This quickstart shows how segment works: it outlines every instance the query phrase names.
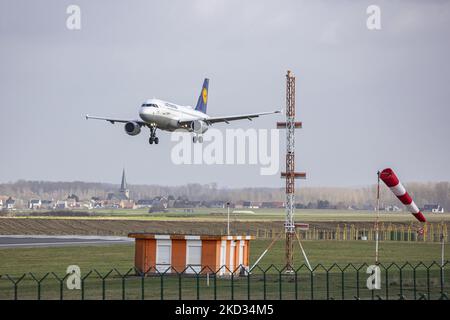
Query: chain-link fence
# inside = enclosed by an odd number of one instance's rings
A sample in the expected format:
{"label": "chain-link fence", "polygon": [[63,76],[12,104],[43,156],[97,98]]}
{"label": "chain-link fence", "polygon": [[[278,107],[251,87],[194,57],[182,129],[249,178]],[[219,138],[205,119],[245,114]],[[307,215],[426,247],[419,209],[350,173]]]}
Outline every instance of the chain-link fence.
{"label": "chain-link fence", "polygon": [[[272,265],[264,268],[257,266],[250,270],[241,266],[234,270],[228,270],[225,266],[216,271],[205,268],[199,270],[190,266],[184,270],[153,268],[144,273],[132,268],[125,270],[112,269],[106,272],[91,270],[87,272],[62,274],[51,272],[44,274],[29,273],[15,276],[7,274],[0,275],[0,299],[57,299],[61,300],[72,299],[94,299],[98,300],[113,299],[223,299],[227,300],[240,299],[287,299],[298,300],[337,299],[447,299],[450,282],[450,268],[447,260],[444,265],[434,262],[427,264],[421,262],[416,264],[404,263],[379,264],[376,272],[366,264],[326,265],[318,264],[310,270],[306,265],[298,266],[288,273],[289,268]],[[379,289],[368,289],[374,286],[378,280]]]}

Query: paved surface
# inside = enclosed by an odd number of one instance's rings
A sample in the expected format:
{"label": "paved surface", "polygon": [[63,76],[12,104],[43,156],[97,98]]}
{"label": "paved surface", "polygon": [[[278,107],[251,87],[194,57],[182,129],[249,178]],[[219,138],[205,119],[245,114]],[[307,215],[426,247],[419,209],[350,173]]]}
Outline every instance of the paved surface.
{"label": "paved surface", "polygon": [[131,243],[135,240],[125,237],[103,236],[57,236],[51,235],[47,236],[43,235],[0,235],[0,248],[27,247],[44,247],[61,246],[84,245],[118,244]]}

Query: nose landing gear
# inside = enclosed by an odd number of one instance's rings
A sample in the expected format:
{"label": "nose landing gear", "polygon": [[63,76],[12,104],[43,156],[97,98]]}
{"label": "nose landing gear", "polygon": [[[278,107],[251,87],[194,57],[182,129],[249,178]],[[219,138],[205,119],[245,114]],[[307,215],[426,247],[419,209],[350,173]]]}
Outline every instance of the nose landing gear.
{"label": "nose landing gear", "polygon": [[203,136],[201,135],[195,134],[192,139],[193,143],[195,143],[200,142],[198,143],[203,143]]}
{"label": "nose landing gear", "polygon": [[157,144],[159,143],[159,139],[160,138],[156,137],[156,126],[150,126],[150,133],[149,144],[153,144],[153,143]]}

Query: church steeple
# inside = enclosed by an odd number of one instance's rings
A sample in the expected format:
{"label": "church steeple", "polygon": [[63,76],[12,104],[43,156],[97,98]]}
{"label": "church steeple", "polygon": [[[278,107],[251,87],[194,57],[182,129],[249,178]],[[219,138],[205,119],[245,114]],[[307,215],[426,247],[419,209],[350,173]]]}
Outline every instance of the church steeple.
{"label": "church steeple", "polygon": [[127,188],[126,177],[125,173],[125,169],[123,169],[122,178],[121,182],[120,193],[124,195],[127,198],[125,199],[129,199],[129,190]]}
{"label": "church steeple", "polygon": [[126,183],[125,169],[123,169],[121,184],[120,192],[121,190],[121,192],[125,191],[127,186]]}

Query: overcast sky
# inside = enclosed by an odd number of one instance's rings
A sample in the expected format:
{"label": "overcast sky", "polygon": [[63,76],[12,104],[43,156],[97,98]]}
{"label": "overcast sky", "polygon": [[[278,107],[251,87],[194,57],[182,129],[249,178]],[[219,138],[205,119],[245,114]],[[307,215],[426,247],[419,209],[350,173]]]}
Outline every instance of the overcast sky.
{"label": "overcast sky", "polygon": [[[296,133],[296,169],[308,172],[308,179],[300,184],[310,186],[357,186],[375,183],[377,170],[390,166],[406,181],[450,181],[450,165],[450,89],[450,1],[262,1],[201,0],[193,1],[31,1],[1,0],[0,5],[0,182],[27,180],[120,182],[122,166],[126,168],[128,183],[176,185],[192,182],[206,183],[217,182],[219,186],[283,186],[279,175],[261,177],[258,165],[173,165],[169,154],[173,146],[168,133],[159,132],[160,145],[149,145],[147,129],[135,137],[126,135],[122,125],[84,119],[85,114],[136,118],[139,105],[147,98],[156,97],[185,105],[195,105],[204,77],[210,77],[208,113],[213,116],[272,110],[284,106],[286,69],[291,69],[297,75],[297,119],[304,122],[304,128]],[[216,128],[273,128],[284,116],[275,116],[214,126]],[[81,7],[81,30],[71,31],[66,28],[66,9],[71,3]],[[381,8],[381,30],[368,30],[366,8],[374,3]],[[284,143],[284,130],[279,141]],[[284,161],[280,149],[280,164]]]}

